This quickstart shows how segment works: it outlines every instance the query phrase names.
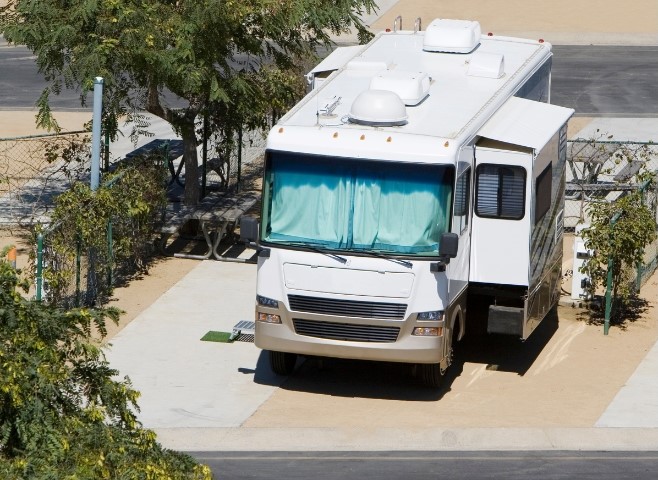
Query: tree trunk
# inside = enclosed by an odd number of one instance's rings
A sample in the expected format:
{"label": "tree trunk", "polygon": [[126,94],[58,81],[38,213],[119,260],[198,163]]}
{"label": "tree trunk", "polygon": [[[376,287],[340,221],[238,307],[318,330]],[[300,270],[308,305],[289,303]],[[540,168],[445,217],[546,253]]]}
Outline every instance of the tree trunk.
{"label": "tree trunk", "polygon": [[184,150],[183,158],[185,170],[184,204],[192,206],[197,204],[200,198],[199,174],[197,150],[197,139],[195,129],[194,120],[182,124],[180,129],[183,142]]}
{"label": "tree trunk", "polygon": [[182,113],[175,113],[175,111],[161,104],[159,92],[155,80],[151,79],[148,86],[148,92],[146,104],[146,111],[159,117],[171,124],[174,128],[179,130],[182,137],[184,149],[183,159],[185,170],[184,205],[193,206],[197,204],[200,198],[199,170],[198,166],[197,147],[197,139],[195,129],[195,120],[197,115],[200,110],[200,105],[193,105],[191,101],[190,104]]}

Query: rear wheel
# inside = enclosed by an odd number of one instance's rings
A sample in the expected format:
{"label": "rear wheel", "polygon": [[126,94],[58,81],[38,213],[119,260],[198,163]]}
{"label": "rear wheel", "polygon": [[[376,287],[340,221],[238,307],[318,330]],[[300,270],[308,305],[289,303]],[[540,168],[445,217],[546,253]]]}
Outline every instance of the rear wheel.
{"label": "rear wheel", "polygon": [[424,386],[432,388],[436,388],[440,387],[444,376],[444,372],[441,368],[441,364],[435,363],[437,364],[417,364],[417,373],[419,378],[421,382]]}
{"label": "rear wheel", "polygon": [[295,365],[296,365],[297,355],[292,353],[283,352],[269,351],[269,355],[270,363],[272,369],[276,374],[283,375],[288,375],[293,372]]}

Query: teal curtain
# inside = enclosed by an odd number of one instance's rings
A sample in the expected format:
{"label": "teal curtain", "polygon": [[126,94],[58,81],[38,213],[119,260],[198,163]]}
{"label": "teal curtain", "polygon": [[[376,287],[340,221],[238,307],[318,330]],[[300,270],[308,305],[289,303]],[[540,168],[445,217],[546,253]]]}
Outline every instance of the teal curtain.
{"label": "teal curtain", "polygon": [[440,184],[436,177],[427,177],[412,173],[407,173],[401,177],[391,170],[363,171],[356,177],[353,226],[353,247],[358,248],[368,248],[388,250],[404,253],[412,253],[437,251],[439,236],[447,228],[446,214],[449,210],[450,186]]}
{"label": "teal curtain", "polygon": [[265,201],[269,221],[265,240],[302,242],[338,249],[374,249],[399,253],[437,253],[440,234],[448,230],[452,187],[452,167],[436,165],[416,165],[348,159],[332,159],[294,154],[277,154],[271,160],[267,177],[270,181],[269,196]]}
{"label": "teal curtain", "polygon": [[335,166],[321,164],[312,169],[306,168],[296,169],[294,162],[281,160],[272,174],[271,239],[311,242],[333,247],[338,247],[346,245],[348,238],[350,199],[352,195],[352,183],[349,178],[344,178]]}

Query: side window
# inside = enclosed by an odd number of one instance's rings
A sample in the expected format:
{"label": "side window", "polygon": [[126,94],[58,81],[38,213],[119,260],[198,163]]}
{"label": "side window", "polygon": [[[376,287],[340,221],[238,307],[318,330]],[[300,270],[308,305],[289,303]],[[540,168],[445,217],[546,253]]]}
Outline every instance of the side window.
{"label": "side window", "polygon": [[476,175],[476,190],[475,211],[478,216],[482,217],[508,219],[517,220],[523,218],[525,214],[525,186],[526,172],[524,168],[516,166],[485,164],[477,166]]}
{"label": "side window", "polygon": [[552,184],[552,163],[549,163],[547,167],[542,171],[536,179],[535,184],[536,197],[535,202],[535,224],[537,224],[549,210],[551,202]]}
{"label": "side window", "polygon": [[456,183],[454,204],[453,217],[453,232],[459,234],[467,228],[468,223],[470,200],[470,183],[471,169],[468,168],[458,176]]}

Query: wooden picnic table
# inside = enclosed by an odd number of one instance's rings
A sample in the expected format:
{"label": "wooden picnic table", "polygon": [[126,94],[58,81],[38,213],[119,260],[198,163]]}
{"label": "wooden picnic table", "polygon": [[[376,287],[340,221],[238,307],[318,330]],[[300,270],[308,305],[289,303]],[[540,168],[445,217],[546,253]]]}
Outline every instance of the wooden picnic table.
{"label": "wooden picnic table", "polygon": [[239,222],[241,217],[260,200],[260,193],[252,191],[247,191],[234,194],[230,194],[225,192],[209,194],[195,206],[188,206],[177,204],[166,210],[160,238],[160,249],[163,254],[172,256],[166,250],[168,241],[171,236],[179,233],[185,224],[192,220],[198,221],[208,248],[204,255],[181,253],[174,253],[173,256],[177,257],[203,260],[213,258],[220,260],[224,259],[218,249],[219,244],[229,230],[230,232]]}

